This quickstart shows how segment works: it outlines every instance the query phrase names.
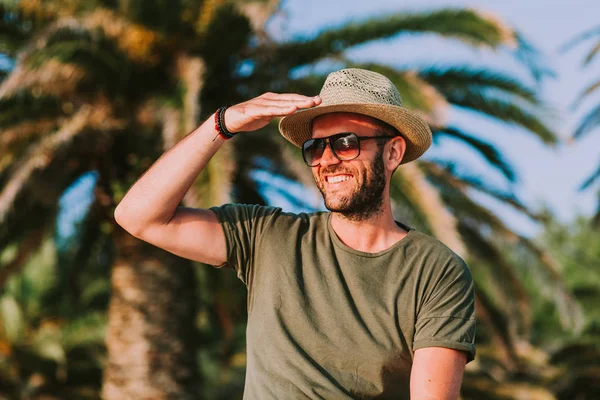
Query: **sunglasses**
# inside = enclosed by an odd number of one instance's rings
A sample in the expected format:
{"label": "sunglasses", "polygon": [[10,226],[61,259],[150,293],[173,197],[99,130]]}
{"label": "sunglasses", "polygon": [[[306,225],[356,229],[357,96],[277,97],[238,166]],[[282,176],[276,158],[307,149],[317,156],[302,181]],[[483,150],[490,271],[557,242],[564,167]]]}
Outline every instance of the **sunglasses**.
{"label": "sunglasses", "polygon": [[348,161],[357,158],[360,154],[360,141],[375,139],[389,139],[397,136],[376,136],[370,137],[358,136],[351,132],[345,132],[336,134],[323,138],[314,138],[306,140],[303,144],[302,149],[303,158],[306,164],[311,167],[317,166],[320,162],[326,147],[328,143],[332,153],[339,161]]}

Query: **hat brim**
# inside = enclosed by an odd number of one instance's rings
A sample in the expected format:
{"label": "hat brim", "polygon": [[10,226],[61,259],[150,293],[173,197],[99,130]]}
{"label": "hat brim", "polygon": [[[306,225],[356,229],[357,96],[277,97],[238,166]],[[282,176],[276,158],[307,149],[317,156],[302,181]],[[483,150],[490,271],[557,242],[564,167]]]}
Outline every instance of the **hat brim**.
{"label": "hat brim", "polygon": [[407,145],[402,164],[412,161],[420,157],[429,147],[432,141],[432,133],[427,123],[415,113],[403,107],[384,104],[347,103],[322,106],[318,106],[307,110],[301,110],[280,120],[279,127],[280,133],[293,144],[299,147],[312,136],[312,122],[315,117],[325,114],[339,112],[346,112],[366,115],[385,122],[397,129],[405,140]]}

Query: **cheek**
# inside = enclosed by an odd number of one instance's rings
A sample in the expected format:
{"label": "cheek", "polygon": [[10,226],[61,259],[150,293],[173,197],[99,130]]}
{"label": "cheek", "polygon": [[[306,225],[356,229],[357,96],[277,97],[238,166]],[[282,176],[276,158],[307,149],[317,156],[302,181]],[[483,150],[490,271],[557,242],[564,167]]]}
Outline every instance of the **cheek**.
{"label": "cheek", "polygon": [[318,184],[319,180],[318,169],[313,167],[311,170],[314,179]]}

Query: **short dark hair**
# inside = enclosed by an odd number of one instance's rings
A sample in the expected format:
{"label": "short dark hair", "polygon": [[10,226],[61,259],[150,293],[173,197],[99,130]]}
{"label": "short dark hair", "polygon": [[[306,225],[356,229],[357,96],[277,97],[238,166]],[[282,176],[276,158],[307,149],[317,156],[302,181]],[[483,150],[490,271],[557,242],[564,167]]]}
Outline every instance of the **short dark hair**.
{"label": "short dark hair", "polygon": [[[373,118],[373,121],[377,127],[375,131],[377,136],[401,136],[400,132],[396,128],[389,124],[379,119]],[[377,141],[378,148],[381,149],[386,145],[386,141]]]}
{"label": "short dark hair", "polygon": [[401,136],[400,132],[394,127],[391,125],[381,120],[374,118],[373,119],[378,128],[376,133],[381,133],[385,135]]}
{"label": "short dark hair", "polygon": [[[372,119],[377,127],[375,131],[377,136],[398,136],[402,137],[402,135],[398,129],[387,123],[378,119],[374,118]],[[378,153],[377,157],[383,157],[383,150],[387,142],[388,141],[379,140],[377,141]],[[397,166],[392,173],[393,174],[396,170],[399,167]]]}

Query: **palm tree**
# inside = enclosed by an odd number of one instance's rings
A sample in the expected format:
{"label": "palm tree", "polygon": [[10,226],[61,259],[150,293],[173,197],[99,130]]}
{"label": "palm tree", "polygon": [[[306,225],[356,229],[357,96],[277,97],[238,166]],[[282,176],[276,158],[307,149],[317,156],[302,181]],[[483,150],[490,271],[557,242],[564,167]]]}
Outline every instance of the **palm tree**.
{"label": "palm tree", "polygon": [[[193,264],[146,245],[125,234],[113,221],[113,208],[149,164],[222,104],[234,103],[269,90],[316,93],[326,76],[314,73],[291,80],[289,71],[326,59],[385,72],[402,91],[406,106],[419,111],[430,123],[437,138],[443,136],[463,142],[511,181],[516,180],[513,169],[492,144],[445,122],[442,111],[449,107],[465,108],[503,123],[517,124],[546,143],[555,143],[555,134],[540,122],[541,103],[535,91],[510,75],[482,68],[458,65],[423,69],[400,69],[378,64],[355,64],[343,56],[347,49],[366,42],[408,33],[430,33],[459,40],[470,46],[509,50],[538,78],[546,73],[536,62],[536,53],[520,35],[498,20],[472,10],[446,10],[381,17],[322,31],[314,37],[282,42],[273,41],[262,27],[279,2],[208,0],[148,1],[136,0],[56,1],[3,3],[2,50],[17,63],[0,84],[0,144],[0,248],[14,247],[17,256],[0,271],[18,272],[42,244],[44,234],[56,224],[58,198],[82,173],[97,171],[93,205],[83,223],[81,250],[107,239],[115,248],[111,264],[111,292],[107,329],[108,360],[104,375],[103,395],[107,398],[142,397],[193,397],[198,390],[194,347],[199,341],[210,342],[199,354],[226,365],[239,362],[244,346],[238,341],[245,295],[233,275],[210,269],[193,270]],[[512,231],[490,211],[474,200],[473,191],[487,194],[536,219],[542,218],[523,205],[513,193],[490,186],[481,178],[465,172],[456,162],[430,160],[400,168],[395,176],[393,194],[398,212],[413,225],[438,236],[470,261],[478,286],[478,311],[487,338],[501,349],[500,364],[516,370],[531,321],[527,294],[514,267],[500,250],[494,238],[523,243],[527,251],[542,261],[541,275],[559,289],[564,325],[578,326],[577,310],[562,283],[553,259],[532,241]],[[278,134],[242,134],[213,159],[183,200],[186,207],[204,207],[229,201],[267,203],[265,185],[255,173],[265,171],[272,181],[268,186],[299,206],[312,205],[275,183],[282,179],[312,185],[298,155]],[[76,301],[82,270],[74,265],[66,281]],[[206,386],[202,392],[229,399],[239,387],[226,385],[219,395]],[[215,376],[214,370],[202,369],[202,377]],[[77,259],[90,257],[83,252]]]}
{"label": "palm tree", "polygon": [[[232,6],[216,7],[219,2],[178,2],[174,8],[173,3],[129,1],[117,2],[52,1],[41,3],[21,2],[12,8],[6,5],[1,8],[6,32],[23,41],[9,56],[18,57],[16,65],[2,83],[0,99],[3,121],[2,143],[1,194],[2,248],[17,242],[19,255],[9,266],[17,271],[41,244],[42,234],[54,225],[59,196],[78,176],[87,171],[98,171],[94,202],[87,220],[87,246],[108,235],[116,247],[111,273],[112,293],[108,314],[107,339],[108,360],[104,374],[103,396],[107,398],[131,398],[194,397],[197,387],[194,269],[191,262],[177,258],[132,238],[113,223],[114,206],[148,163],[197,124],[202,116],[198,100],[204,82],[219,81],[219,85],[204,85],[204,92],[215,104],[236,98],[230,79],[237,60],[233,56],[247,43],[251,29],[247,19]],[[225,200],[215,188],[226,187],[227,173],[210,173],[198,179],[198,189],[191,190],[185,204],[204,205]],[[223,41],[222,26],[234,26]],[[209,179],[213,191],[202,191]]]}
{"label": "palm tree", "polygon": [[[563,50],[567,50],[582,42],[592,40],[593,42],[590,50],[584,59],[583,63],[583,67],[588,67],[597,57],[600,50],[600,26],[586,31],[571,40],[563,46]],[[585,114],[573,135],[573,139],[579,140],[598,128],[600,124],[600,104],[594,106]],[[575,102],[574,107],[579,107],[583,101],[587,99],[591,94],[595,93],[600,86],[600,80],[595,80],[582,91]],[[597,168],[580,186],[580,190],[585,190],[590,188],[600,177],[600,163]],[[593,222],[595,226],[600,226],[600,199]]]}

